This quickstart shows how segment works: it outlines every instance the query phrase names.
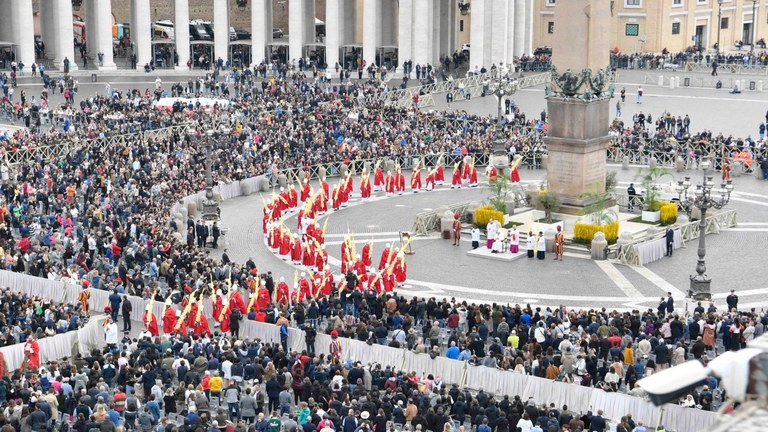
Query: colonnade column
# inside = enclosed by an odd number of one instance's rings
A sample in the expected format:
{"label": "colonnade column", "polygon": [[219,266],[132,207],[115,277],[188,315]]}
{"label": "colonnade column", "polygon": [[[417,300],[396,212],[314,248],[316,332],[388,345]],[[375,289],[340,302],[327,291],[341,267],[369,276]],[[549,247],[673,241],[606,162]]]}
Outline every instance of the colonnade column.
{"label": "colonnade column", "polygon": [[[68,58],[70,71],[77,70],[78,66],[75,58],[75,54],[73,36],[73,21],[72,19],[73,11],[71,2],[65,1],[54,1],[52,3],[52,15],[54,39],[54,64],[59,70],[64,70],[64,60]],[[48,45],[46,42],[46,50],[48,50]]]}
{"label": "colonnade column", "polygon": [[414,0],[414,29],[413,36],[414,40],[413,49],[413,53],[414,71],[417,64],[423,66],[431,63],[433,55],[433,29],[434,25],[433,18],[433,0]]}
{"label": "colonnade column", "polygon": [[533,38],[532,40],[533,32],[533,17],[534,13],[533,0],[527,0],[526,2],[525,21],[526,19],[525,30],[525,40],[524,45],[526,54],[533,54]]}
{"label": "colonnade column", "polygon": [[514,1],[509,1],[507,5],[507,28],[506,35],[507,33],[506,42],[506,64],[513,68],[514,58],[516,54],[515,49],[515,45],[516,19],[515,14],[516,10]]}
{"label": "colonnade column", "polygon": [[[88,31],[86,34],[86,42],[87,52],[89,59],[89,66],[96,65],[99,70],[117,70],[113,57],[112,28],[112,22],[111,1],[89,0],[87,7],[87,20],[86,27]],[[102,61],[99,63],[99,54],[101,54]]]}
{"label": "colonnade column", "polygon": [[491,33],[492,29],[486,22],[486,15],[491,6],[492,0],[474,0],[471,4],[472,9],[470,26],[470,61],[469,70],[481,69],[489,60],[487,53],[489,48],[486,43],[490,38],[487,36]]}
{"label": "colonnade column", "polygon": [[13,18],[12,24],[13,28],[13,40],[16,45],[16,62],[24,64],[27,69],[35,62],[34,25],[32,0],[13,0],[11,4],[12,5],[10,11]]}
{"label": "colonnade column", "polygon": [[380,0],[364,0],[363,13],[363,59],[368,67],[369,66],[376,63],[376,52],[380,44],[382,27],[381,22],[381,13],[382,9]]}
{"label": "colonnade column", "polygon": [[326,56],[325,60],[329,68],[333,69],[338,62],[340,65],[340,50],[344,33],[344,22],[341,8],[343,5],[343,0],[326,0],[326,36],[325,40],[326,52]]}
{"label": "colonnade column", "polygon": [[414,20],[414,0],[399,0],[398,19],[398,67],[397,72],[403,73],[403,64],[408,61],[413,59],[413,42]]}
{"label": "colonnade column", "polygon": [[272,0],[252,0],[251,22],[252,44],[252,65],[257,65],[268,59],[266,55],[267,46],[272,40],[273,23],[272,22]]}
{"label": "colonnade column", "polygon": [[174,30],[175,48],[178,58],[177,70],[188,70],[187,63],[190,59],[190,55],[189,12],[189,0],[174,0]]}
{"label": "colonnade column", "polygon": [[[152,40],[151,11],[150,0],[131,0],[131,34],[134,45],[136,60],[136,68],[141,70],[152,61]],[[111,36],[111,27],[110,29],[110,38]]]}
{"label": "colonnade column", "polygon": [[229,0],[214,0],[213,26],[214,32],[214,63],[215,65],[219,58],[226,64],[229,58],[229,44],[230,40],[229,29]]}
{"label": "colonnade column", "polygon": [[527,5],[527,0],[514,0],[514,56],[521,56],[522,54],[527,53],[526,40]]}
{"label": "colonnade column", "polygon": [[289,45],[288,62],[298,65],[298,60],[303,57],[303,49],[305,41],[305,34],[306,26],[304,22],[305,16],[304,7],[307,0],[289,0]]}

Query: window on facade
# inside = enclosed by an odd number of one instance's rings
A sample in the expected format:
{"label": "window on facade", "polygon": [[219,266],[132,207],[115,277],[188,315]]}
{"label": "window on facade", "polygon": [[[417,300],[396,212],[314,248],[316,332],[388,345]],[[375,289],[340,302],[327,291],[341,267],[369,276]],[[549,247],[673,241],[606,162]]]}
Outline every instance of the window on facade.
{"label": "window on facade", "polygon": [[625,29],[625,35],[628,36],[638,36],[639,34],[639,24],[631,24],[627,23]]}
{"label": "window on facade", "polygon": [[462,32],[464,31],[464,20],[460,20],[459,27],[459,31]]}
{"label": "window on facade", "polygon": [[642,6],[642,0],[625,0],[625,6],[628,7],[638,7]]}
{"label": "window on facade", "polygon": [[680,23],[672,23],[672,33],[673,35],[677,35],[680,34]]}
{"label": "window on facade", "polygon": [[678,6],[682,5],[682,0],[673,0],[673,6]]}
{"label": "window on facade", "polygon": [[729,23],[729,18],[727,17],[722,17],[721,20],[721,29],[728,29]]}
{"label": "window on facade", "polygon": [[555,1],[557,0],[547,0],[547,5],[555,5]]}
{"label": "window on facade", "polygon": [[553,21],[549,21],[548,24],[548,34],[553,34],[554,32],[554,23]]}

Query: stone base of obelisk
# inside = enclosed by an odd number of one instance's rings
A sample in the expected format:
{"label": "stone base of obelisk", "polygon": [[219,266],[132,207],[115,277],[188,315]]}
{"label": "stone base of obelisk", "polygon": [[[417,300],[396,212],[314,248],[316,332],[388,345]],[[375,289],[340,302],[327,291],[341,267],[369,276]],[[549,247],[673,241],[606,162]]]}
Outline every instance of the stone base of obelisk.
{"label": "stone base of obelisk", "polygon": [[609,99],[588,102],[574,99],[548,98],[548,108],[550,120],[549,133],[545,139],[548,155],[547,177],[548,190],[559,194],[562,204],[558,212],[568,214],[584,214],[585,208],[594,202],[586,194],[592,192],[603,192],[605,188],[606,162],[606,153],[610,140],[607,130],[610,120]]}

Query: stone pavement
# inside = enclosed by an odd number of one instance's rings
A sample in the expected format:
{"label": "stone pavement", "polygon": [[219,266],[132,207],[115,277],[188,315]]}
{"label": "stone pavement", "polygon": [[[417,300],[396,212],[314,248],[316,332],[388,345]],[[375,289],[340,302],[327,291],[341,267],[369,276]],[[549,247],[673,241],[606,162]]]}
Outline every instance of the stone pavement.
{"label": "stone pavement", "polygon": [[[551,254],[545,261],[522,259],[509,263],[477,259],[466,255],[469,239],[460,248],[452,247],[450,242],[433,236],[414,240],[412,244],[416,254],[407,257],[409,279],[400,292],[409,295],[453,297],[458,300],[511,303],[529,303],[542,306],[601,307],[635,308],[656,306],[660,296],[671,290],[676,298],[682,298],[688,287],[688,276],[694,272],[696,260],[696,242],[676,251],[673,257],[638,268],[605,262],[599,263],[568,253],[563,262],[552,260]],[[731,288],[737,289],[744,304],[764,306],[767,289],[757,269],[765,262],[764,246],[768,238],[768,223],[765,218],[768,196],[766,183],[751,176],[735,178],[734,201],[727,207],[738,210],[740,227],[707,238],[708,247],[707,262],[716,304],[724,304],[725,297]],[[376,263],[386,243],[398,240],[398,232],[411,230],[415,213],[462,201],[485,199],[489,192],[483,188],[455,190],[445,188],[437,191],[376,199],[366,203],[359,203],[356,197],[350,207],[330,214],[326,241],[331,263],[339,266],[340,243],[347,232],[354,233],[359,250],[365,242],[373,240],[373,256]],[[226,239],[230,257],[242,263],[251,255],[262,270],[271,270],[277,276],[284,276],[290,282],[294,271],[293,267],[272,255],[264,245],[261,230],[261,197],[251,195],[222,203],[222,224],[231,229]],[[636,181],[637,167],[624,171],[619,166],[609,166],[609,170],[618,170],[618,193],[623,193],[629,182]],[[522,181],[537,184],[546,173],[540,170],[522,170]],[[296,225],[295,215],[285,221],[293,229]],[[700,173],[689,172],[695,182]]]}

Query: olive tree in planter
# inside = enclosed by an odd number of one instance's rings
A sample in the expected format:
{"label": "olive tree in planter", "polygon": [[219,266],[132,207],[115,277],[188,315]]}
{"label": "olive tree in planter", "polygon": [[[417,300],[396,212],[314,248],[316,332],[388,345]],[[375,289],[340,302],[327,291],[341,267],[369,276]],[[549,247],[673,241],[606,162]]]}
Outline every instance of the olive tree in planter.
{"label": "olive tree in planter", "polygon": [[659,198],[660,194],[657,186],[660,179],[667,176],[672,176],[667,168],[657,166],[653,166],[641,171],[639,175],[642,180],[642,185],[644,190],[642,194],[643,202],[642,221],[647,222],[660,222],[660,209]]}
{"label": "olive tree in planter", "polygon": [[537,197],[537,202],[545,214],[545,222],[549,224],[553,223],[552,217],[552,213],[558,211],[561,206],[561,201],[560,196],[556,193],[545,190],[541,190]]}

